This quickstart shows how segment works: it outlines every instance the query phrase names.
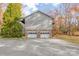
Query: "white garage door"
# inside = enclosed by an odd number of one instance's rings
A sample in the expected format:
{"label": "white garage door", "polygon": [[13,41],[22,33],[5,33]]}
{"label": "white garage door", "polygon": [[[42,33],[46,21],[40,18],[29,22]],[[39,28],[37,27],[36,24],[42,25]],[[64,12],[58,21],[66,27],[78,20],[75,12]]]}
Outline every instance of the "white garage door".
{"label": "white garage door", "polygon": [[28,36],[26,37],[31,38],[37,38],[37,34],[28,34]]}
{"label": "white garage door", "polygon": [[38,34],[38,33],[34,31],[30,31],[26,34],[28,34],[27,37],[28,38],[38,38],[38,36],[39,34],[39,38],[50,38],[50,34],[49,31],[43,31]]}
{"label": "white garage door", "polygon": [[48,34],[40,34],[40,38],[50,38],[50,35]]}

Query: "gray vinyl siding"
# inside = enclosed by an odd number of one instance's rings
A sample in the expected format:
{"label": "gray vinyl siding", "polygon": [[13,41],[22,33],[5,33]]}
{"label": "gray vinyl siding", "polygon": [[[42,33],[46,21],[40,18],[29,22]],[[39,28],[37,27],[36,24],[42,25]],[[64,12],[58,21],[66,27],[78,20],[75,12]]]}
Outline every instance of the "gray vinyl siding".
{"label": "gray vinyl siding", "polygon": [[25,18],[25,27],[28,31],[29,29],[36,30],[48,30],[52,29],[52,19],[49,17],[39,12],[35,13]]}

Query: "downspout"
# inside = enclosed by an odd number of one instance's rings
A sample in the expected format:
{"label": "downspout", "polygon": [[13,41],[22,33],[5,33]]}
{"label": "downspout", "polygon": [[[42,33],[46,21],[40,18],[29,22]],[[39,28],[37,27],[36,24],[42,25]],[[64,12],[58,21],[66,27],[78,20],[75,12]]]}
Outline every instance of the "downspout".
{"label": "downspout", "polygon": [[23,32],[25,35],[25,19],[20,19],[22,20],[18,21],[22,26],[23,28]]}

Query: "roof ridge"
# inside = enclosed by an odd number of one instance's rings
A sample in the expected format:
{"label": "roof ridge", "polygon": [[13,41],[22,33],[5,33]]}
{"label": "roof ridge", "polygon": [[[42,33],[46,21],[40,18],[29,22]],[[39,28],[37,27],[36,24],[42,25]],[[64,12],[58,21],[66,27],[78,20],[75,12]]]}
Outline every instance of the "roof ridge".
{"label": "roof ridge", "polygon": [[53,19],[52,17],[43,12],[39,10],[36,11],[25,17],[24,18],[28,17],[35,13],[39,12]]}

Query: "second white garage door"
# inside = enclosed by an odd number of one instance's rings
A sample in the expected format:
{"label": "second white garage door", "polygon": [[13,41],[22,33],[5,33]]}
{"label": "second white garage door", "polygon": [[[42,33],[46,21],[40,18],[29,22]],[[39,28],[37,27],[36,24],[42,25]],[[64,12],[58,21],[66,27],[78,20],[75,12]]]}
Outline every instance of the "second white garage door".
{"label": "second white garage door", "polygon": [[40,38],[50,38],[50,35],[48,34],[40,34]]}

